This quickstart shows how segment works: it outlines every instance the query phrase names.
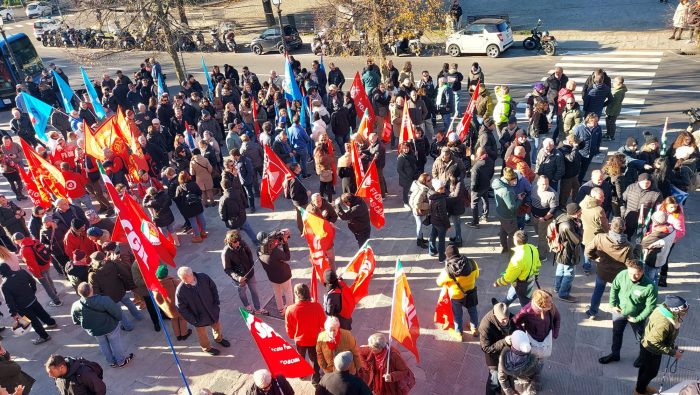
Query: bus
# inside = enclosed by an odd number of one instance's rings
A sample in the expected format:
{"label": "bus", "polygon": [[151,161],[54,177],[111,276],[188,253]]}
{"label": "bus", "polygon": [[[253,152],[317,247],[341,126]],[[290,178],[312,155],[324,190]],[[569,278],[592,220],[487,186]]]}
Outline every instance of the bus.
{"label": "bus", "polygon": [[6,109],[14,106],[14,99],[16,95],[16,85],[20,83],[24,83],[13,64],[9,50],[11,50],[15,58],[18,63],[24,77],[30,76],[34,82],[39,83],[44,66],[41,58],[36,51],[31,39],[24,33],[9,35],[6,40],[0,38],[0,109]]}

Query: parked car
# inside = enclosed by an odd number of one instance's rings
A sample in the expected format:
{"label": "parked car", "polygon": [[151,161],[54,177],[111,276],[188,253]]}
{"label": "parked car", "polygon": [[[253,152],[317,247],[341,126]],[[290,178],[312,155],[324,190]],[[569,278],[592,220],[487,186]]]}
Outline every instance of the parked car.
{"label": "parked car", "polygon": [[53,18],[48,18],[46,19],[39,19],[33,23],[33,34],[36,39],[40,41],[44,31],[52,31],[57,29],[61,26],[62,22],[61,20]]}
{"label": "parked car", "polygon": [[[273,27],[265,30],[257,37],[252,40],[250,45],[252,52],[258,55],[266,52],[277,51],[280,53],[284,53],[284,47],[281,40],[279,27]],[[297,49],[302,47],[303,43],[295,26],[288,25],[283,26],[285,38],[284,38],[288,49]]]}
{"label": "parked car", "polygon": [[486,18],[477,20],[468,25],[462,30],[448,36],[446,42],[446,50],[449,55],[456,57],[464,53],[485,53],[487,56],[495,58],[514,44],[512,30],[508,21],[501,19],[496,19]]}
{"label": "parked car", "polygon": [[8,7],[0,7],[0,17],[1,17],[3,21],[14,21],[15,19],[14,13],[12,9]]}
{"label": "parked car", "polygon": [[39,2],[34,2],[27,4],[25,11],[28,18],[35,18],[51,16],[53,11],[53,6],[48,2],[41,1]]}

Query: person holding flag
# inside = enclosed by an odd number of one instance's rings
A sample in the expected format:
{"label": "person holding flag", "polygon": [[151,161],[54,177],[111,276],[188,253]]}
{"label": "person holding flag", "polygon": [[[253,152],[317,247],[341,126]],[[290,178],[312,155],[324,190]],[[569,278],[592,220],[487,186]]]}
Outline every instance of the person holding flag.
{"label": "person holding flag", "polygon": [[355,300],[351,290],[342,278],[339,278],[334,270],[328,269],[323,274],[323,280],[324,284],[328,289],[324,299],[324,310],[326,315],[337,318],[340,326],[348,331],[352,329],[352,316],[355,306]]}
{"label": "person holding flag", "polygon": [[359,352],[364,366],[359,369],[358,375],[370,388],[375,395],[403,395],[408,394],[416,382],[414,375],[404,360],[397,348],[389,346],[385,335],[381,333],[376,333],[369,336],[367,345],[360,346]]}
{"label": "person holding flag", "polygon": [[334,208],[338,217],[348,223],[348,227],[355,237],[360,247],[370,238],[371,230],[370,213],[367,205],[363,199],[350,193],[345,193],[334,201]]}
{"label": "person holding flag", "polygon": [[458,247],[454,245],[449,245],[446,249],[447,260],[444,268],[440,273],[436,281],[438,287],[447,286],[452,305],[452,309],[454,316],[454,330],[450,330],[450,335],[459,341],[463,341],[462,331],[463,327],[462,321],[463,313],[462,307],[466,308],[470,316],[471,328],[468,333],[477,338],[478,316],[477,303],[478,305],[476,282],[480,271],[477,264],[474,260],[460,255]]}

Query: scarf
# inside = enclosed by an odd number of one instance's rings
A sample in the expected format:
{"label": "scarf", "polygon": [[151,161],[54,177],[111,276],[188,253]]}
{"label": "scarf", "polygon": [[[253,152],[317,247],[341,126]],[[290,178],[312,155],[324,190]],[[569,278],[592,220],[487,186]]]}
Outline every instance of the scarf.
{"label": "scarf", "polygon": [[607,233],[607,236],[616,244],[621,244],[626,238],[626,236],[622,234],[616,233],[611,230]]}
{"label": "scarf", "polygon": [[680,327],[680,323],[679,321],[672,312],[668,310],[665,306],[662,305],[658,307],[662,315],[671,322],[674,327],[674,328],[678,329]]}
{"label": "scarf", "polygon": [[388,345],[381,352],[376,354],[372,353],[372,357],[374,358],[372,369],[373,367],[372,380],[372,389],[373,393],[378,394],[384,393],[383,389],[384,383],[383,375],[387,372],[387,360],[389,349]]}
{"label": "scarf", "polygon": [[510,371],[517,371],[522,369],[529,361],[529,354],[520,352],[512,347],[509,352],[506,353],[505,363],[504,364],[506,369]]}
{"label": "scarf", "polygon": [[332,351],[336,350],[339,344],[340,340],[340,337],[341,333],[339,328],[338,331],[335,336],[335,337],[331,338],[329,334],[327,332],[326,334],[328,338],[327,343],[326,341],[328,348]]}

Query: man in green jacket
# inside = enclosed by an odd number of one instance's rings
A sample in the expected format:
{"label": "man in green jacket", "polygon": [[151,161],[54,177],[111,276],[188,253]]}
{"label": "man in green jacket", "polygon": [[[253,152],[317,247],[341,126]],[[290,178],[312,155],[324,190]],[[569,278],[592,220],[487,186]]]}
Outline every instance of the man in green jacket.
{"label": "man in green jacket", "polygon": [[657,307],[650,316],[645,330],[645,334],[641,342],[640,361],[641,362],[634,395],[657,394],[658,390],[648,385],[658,373],[663,355],[673,357],[677,360],[681,358],[682,352],[675,344],[683,318],[687,314],[689,307],[685,299],[679,296],[667,295],[663,304]]}
{"label": "man in green jacket", "polygon": [[90,335],[96,337],[100,349],[111,367],[123,367],[131,361],[133,354],[126,355],[121,340],[119,324],[122,317],[121,308],[110,297],[93,293],[93,287],[89,284],[84,282],[78,285],[78,293],[81,298],[72,304],[71,313],[74,324],[79,325]]}
{"label": "man in green jacket", "polygon": [[[612,309],[613,333],[613,340],[610,354],[599,359],[601,365],[620,360],[620,352],[625,328],[628,322],[640,339],[644,334],[644,327],[645,321],[654,309],[657,301],[657,288],[644,274],[644,270],[640,262],[634,259],[627,259],[625,263],[626,269],[617,274],[611,285],[610,298],[609,303]],[[634,361],[635,368],[639,365],[641,356]]]}
{"label": "man in green jacket", "polygon": [[[541,266],[538,250],[534,245],[527,243],[528,239],[525,231],[519,230],[514,233],[514,242],[513,255],[510,260],[505,272],[493,283],[493,287],[511,285],[503,302],[508,307],[517,297],[522,308],[530,301],[530,296]],[[498,302],[494,297],[491,302]]]}
{"label": "man in green jacket", "polygon": [[623,101],[627,92],[627,88],[624,83],[624,78],[621,76],[617,76],[613,81],[613,85],[611,91],[611,97],[608,102],[606,109],[606,133],[604,137],[608,140],[613,141],[615,136],[616,128],[616,121],[620,114]]}
{"label": "man in green jacket", "polygon": [[513,235],[518,230],[516,213],[522,202],[525,197],[525,193],[516,194],[514,188],[518,181],[518,178],[514,170],[510,168],[505,168],[502,177],[493,180],[491,185],[494,191],[496,207],[496,216],[500,223],[499,237],[502,248],[501,253],[507,253],[513,244]]}

